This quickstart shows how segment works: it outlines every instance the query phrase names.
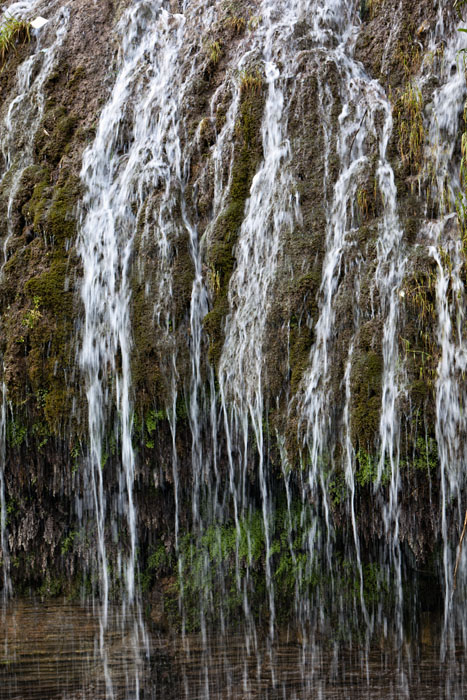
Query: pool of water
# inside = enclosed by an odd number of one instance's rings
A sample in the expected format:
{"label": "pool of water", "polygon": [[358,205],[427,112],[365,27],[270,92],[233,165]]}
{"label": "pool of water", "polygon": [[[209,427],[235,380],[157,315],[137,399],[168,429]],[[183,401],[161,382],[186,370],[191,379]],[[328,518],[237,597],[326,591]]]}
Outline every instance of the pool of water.
{"label": "pool of water", "polygon": [[416,640],[407,640],[397,649],[387,639],[376,642],[368,649],[358,645],[337,645],[325,640],[311,642],[296,633],[281,631],[272,645],[264,638],[235,634],[202,638],[198,635],[163,634],[150,631],[147,645],[142,643],[136,649],[131,629],[122,623],[119,610],[111,610],[102,653],[98,608],[62,602],[44,603],[29,601],[15,601],[4,608],[1,615],[0,638],[0,699],[5,700],[98,700],[111,697],[124,700],[159,698],[164,700],[197,699],[239,699],[300,700],[310,698],[363,700],[368,699],[422,698],[428,700],[465,697],[465,650],[460,646],[444,661],[440,660],[439,639],[433,621],[427,619]]}

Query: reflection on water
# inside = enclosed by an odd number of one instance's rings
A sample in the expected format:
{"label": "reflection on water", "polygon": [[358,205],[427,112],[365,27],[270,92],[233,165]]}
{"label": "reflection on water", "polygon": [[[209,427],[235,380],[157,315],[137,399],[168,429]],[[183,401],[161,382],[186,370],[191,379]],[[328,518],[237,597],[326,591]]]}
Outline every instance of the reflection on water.
{"label": "reflection on water", "polygon": [[[105,697],[105,679],[99,653],[99,617],[98,610],[73,604],[37,604],[30,602],[15,602],[2,612],[0,666],[0,698],[22,700],[54,698],[81,699]],[[119,689],[125,688],[128,665],[133,658],[125,643],[125,630],[120,628],[118,619],[114,616],[106,640],[111,675]]]}
{"label": "reflection on water", "polygon": [[[416,642],[406,642],[401,650],[391,649],[388,643],[375,645],[367,654],[355,644],[352,648],[337,647],[327,642],[309,644],[298,635],[282,634],[272,648],[264,641],[258,641],[247,650],[243,634],[209,638],[203,643],[197,635],[152,635],[150,657],[140,669],[141,698],[163,698],[167,700],[212,698],[289,700],[311,698],[336,699],[397,698],[462,698],[465,655],[461,648],[452,662],[440,662],[438,641],[432,621],[426,619]],[[0,630],[0,699],[5,700],[61,699],[74,700],[98,700],[105,697],[104,673],[99,658],[99,630],[98,611],[88,606],[56,602],[48,604],[21,601],[13,603],[3,612]],[[108,662],[116,699],[131,700],[132,694],[127,689],[127,682],[134,672],[129,640],[114,610],[107,638]]]}

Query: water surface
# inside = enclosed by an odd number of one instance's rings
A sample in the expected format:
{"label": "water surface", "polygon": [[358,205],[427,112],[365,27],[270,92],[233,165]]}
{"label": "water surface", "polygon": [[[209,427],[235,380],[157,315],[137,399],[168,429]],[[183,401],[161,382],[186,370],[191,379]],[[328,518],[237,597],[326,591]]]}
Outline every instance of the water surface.
{"label": "water surface", "polygon": [[[374,642],[367,653],[363,644],[348,646],[327,640],[316,640],[312,643],[296,632],[283,630],[271,646],[266,636],[247,646],[243,634],[209,636],[204,640],[198,635],[151,632],[149,657],[141,649],[141,661],[137,673],[140,685],[139,698],[161,698],[165,700],[213,698],[291,700],[310,698],[340,699],[389,698],[422,698],[426,700],[463,697],[465,653],[460,644],[452,658],[441,662],[436,620],[429,616],[423,620],[417,639],[406,639],[402,648],[396,649],[388,638]],[[60,698],[70,700],[99,700],[106,697],[104,671],[99,652],[99,611],[91,606],[64,602],[15,601],[3,611],[0,632],[0,699],[5,700],[28,700]],[[121,625],[119,608],[111,609],[106,637],[106,660],[115,698],[129,700],[136,697],[133,683],[135,654],[130,642],[132,638]]]}

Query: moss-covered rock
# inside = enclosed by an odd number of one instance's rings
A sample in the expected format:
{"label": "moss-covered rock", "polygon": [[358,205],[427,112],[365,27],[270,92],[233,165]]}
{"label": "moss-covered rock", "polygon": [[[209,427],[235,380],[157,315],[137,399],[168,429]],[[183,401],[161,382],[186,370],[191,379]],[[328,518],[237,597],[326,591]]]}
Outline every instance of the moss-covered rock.
{"label": "moss-covered rock", "polygon": [[45,162],[53,167],[57,165],[63,156],[69,151],[71,141],[79,120],[77,115],[73,114],[68,114],[66,110],[62,105],[57,105],[47,110],[39,128],[35,144],[36,155],[39,162]]}
{"label": "moss-covered rock", "polygon": [[381,340],[381,329],[377,324],[370,322],[360,330],[359,341],[352,358],[351,381],[351,425],[353,444],[373,455],[379,430],[382,390],[382,376],[384,367],[380,344]]}

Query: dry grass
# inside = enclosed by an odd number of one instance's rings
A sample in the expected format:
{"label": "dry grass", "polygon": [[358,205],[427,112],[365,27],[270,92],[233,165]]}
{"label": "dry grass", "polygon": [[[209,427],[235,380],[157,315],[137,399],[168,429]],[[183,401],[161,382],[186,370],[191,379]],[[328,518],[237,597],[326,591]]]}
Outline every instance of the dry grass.
{"label": "dry grass", "polygon": [[398,143],[400,155],[403,162],[410,165],[412,172],[419,174],[422,166],[425,135],[423,123],[423,99],[420,89],[412,83],[408,83],[403,91],[397,91],[394,107],[394,113],[398,138]]}
{"label": "dry grass", "polygon": [[241,94],[257,94],[261,93],[263,84],[263,78],[258,68],[253,70],[249,70],[245,69],[240,72],[240,90]]}

